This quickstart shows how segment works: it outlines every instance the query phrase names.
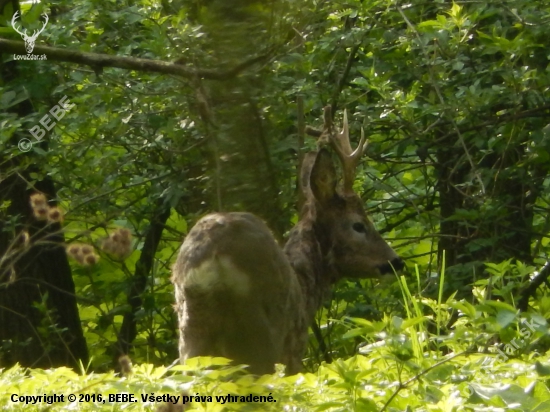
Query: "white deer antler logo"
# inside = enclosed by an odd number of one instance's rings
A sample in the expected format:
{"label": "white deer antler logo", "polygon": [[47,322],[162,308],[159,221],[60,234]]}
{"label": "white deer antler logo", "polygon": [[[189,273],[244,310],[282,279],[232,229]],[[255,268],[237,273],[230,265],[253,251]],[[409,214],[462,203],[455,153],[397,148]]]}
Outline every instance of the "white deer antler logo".
{"label": "white deer antler logo", "polygon": [[44,17],[45,21],[41,29],[33,32],[32,36],[28,36],[26,29],[22,32],[16,28],[15,22],[19,16],[19,11],[16,11],[12,18],[11,23],[14,30],[21,35],[25,43],[25,47],[28,54],[32,53],[35,45],[35,42],[39,34],[43,31],[47,24],[49,20],[47,14],[43,12],[42,16]]}

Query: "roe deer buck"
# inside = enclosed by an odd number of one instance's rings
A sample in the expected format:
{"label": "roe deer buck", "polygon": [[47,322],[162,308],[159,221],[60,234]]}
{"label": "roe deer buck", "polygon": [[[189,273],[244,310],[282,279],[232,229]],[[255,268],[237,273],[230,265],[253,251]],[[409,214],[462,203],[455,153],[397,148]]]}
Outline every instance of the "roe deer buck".
{"label": "roe deer buck", "polygon": [[337,176],[330,154],[326,148],[306,154],[301,173],[301,185],[306,201],[297,224],[292,230],[284,250],[279,247],[267,226],[257,217],[248,213],[213,213],[199,220],[182,244],[173,272],[180,336],[179,348],[181,360],[196,356],[223,356],[248,365],[252,373],[273,373],[275,363],[286,364],[288,374],[300,372],[308,338],[308,329],[330,286],[342,277],[362,278],[375,277],[394,268],[398,270],[404,265],[393,249],[383,240],[367,217],[359,197],[352,189],[356,167],[366,146],[363,133],[356,151],[351,150],[346,112],[342,132],[336,133],[333,126],[329,107],[325,109],[324,129],[319,140],[320,146],[331,145],[341,161],[344,179],[342,189],[337,189]]}

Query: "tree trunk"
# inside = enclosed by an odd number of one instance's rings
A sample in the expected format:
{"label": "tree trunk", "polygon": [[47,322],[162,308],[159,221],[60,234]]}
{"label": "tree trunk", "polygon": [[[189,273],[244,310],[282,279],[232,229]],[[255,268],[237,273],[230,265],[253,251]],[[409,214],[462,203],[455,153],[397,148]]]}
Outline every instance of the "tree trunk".
{"label": "tree trunk", "polygon": [[[64,237],[59,224],[46,225],[33,220],[29,199],[33,191],[27,189],[28,173],[24,171],[23,178],[14,174],[0,183],[0,203],[7,201],[11,203],[7,211],[10,220],[0,221],[0,255],[5,256],[11,255],[0,268],[0,342],[2,342],[1,361],[2,366],[9,366],[19,362],[22,366],[47,368],[61,366],[78,367],[80,360],[85,365],[88,361],[88,353],[79,317],[75,293],[75,288],[64,247]],[[36,183],[35,189],[44,193],[50,198],[55,198],[55,191],[50,178]],[[24,228],[28,231],[31,241],[28,247],[17,240],[17,236]],[[18,215],[21,217],[13,227],[9,222]],[[9,162],[3,163],[4,166],[10,166]]]}
{"label": "tree trunk", "polygon": [[[0,211],[0,366],[9,366],[18,362],[23,366],[44,368],[60,366],[78,368],[80,360],[85,366],[88,361],[88,353],[79,317],[75,293],[75,288],[64,247],[64,237],[60,224],[46,224],[35,219],[30,204],[30,195],[35,192],[42,192],[50,199],[56,199],[56,192],[52,180],[48,177],[33,184],[33,172],[40,176],[40,164],[35,157],[29,162],[32,152],[21,153],[0,159],[0,206],[8,205],[6,209]],[[17,88],[19,78],[17,61],[11,61],[0,65],[0,76],[6,92],[12,89],[19,93],[25,87],[24,82]],[[19,117],[24,117],[34,112],[29,100],[25,100],[9,109]],[[18,130],[9,143],[16,147],[21,138],[33,139],[26,130]],[[8,1],[0,4],[0,15],[4,14]],[[47,144],[44,140],[40,145],[41,150],[47,150]],[[14,11],[19,9],[17,2],[11,1]],[[25,240],[22,233],[28,233],[30,241]],[[8,153],[9,147],[3,152]]]}

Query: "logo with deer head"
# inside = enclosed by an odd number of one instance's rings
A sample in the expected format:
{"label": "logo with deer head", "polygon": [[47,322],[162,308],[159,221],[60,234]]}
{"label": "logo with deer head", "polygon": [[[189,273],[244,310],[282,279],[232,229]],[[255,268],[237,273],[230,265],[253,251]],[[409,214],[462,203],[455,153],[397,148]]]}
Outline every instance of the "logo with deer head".
{"label": "logo with deer head", "polygon": [[25,43],[25,47],[28,54],[32,53],[35,46],[35,43],[38,36],[45,28],[49,20],[47,14],[43,13],[42,15],[45,21],[44,22],[42,28],[38,30],[34,30],[33,34],[29,36],[26,29],[22,32],[16,26],[16,21],[20,16],[18,10],[12,17],[11,23],[13,28],[16,32],[20,34]]}

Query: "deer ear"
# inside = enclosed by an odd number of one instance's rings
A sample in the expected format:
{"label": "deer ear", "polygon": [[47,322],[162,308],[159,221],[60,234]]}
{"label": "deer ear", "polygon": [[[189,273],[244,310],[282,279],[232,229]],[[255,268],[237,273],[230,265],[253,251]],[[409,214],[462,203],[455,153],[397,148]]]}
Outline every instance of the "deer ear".
{"label": "deer ear", "polygon": [[321,203],[326,203],[334,197],[336,193],[337,178],[335,168],[330,155],[328,151],[322,148],[317,154],[311,171],[310,178],[309,178],[311,190],[315,198]]}

